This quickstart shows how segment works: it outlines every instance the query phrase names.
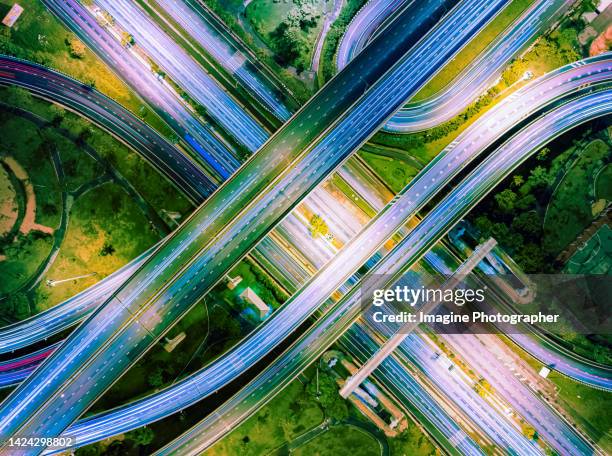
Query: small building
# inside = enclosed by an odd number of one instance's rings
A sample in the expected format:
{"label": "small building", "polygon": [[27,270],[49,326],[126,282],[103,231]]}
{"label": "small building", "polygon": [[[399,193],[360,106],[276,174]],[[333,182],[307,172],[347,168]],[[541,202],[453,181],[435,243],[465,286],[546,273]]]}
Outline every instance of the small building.
{"label": "small building", "polygon": [[543,378],[547,378],[551,371],[550,370],[550,369],[544,366],[543,366],[539,372],[539,375]]}
{"label": "small building", "polygon": [[581,17],[583,21],[587,24],[591,23],[593,20],[597,18],[598,14],[599,13],[593,12],[584,12]]}
{"label": "small building", "polygon": [[265,319],[268,315],[271,309],[249,286],[239,295],[241,299],[252,306],[261,320]]}
{"label": "small building", "polygon": [[186,338],[186,336],[185,332],[182,332],[172,339],[165,338],[166,343],[164,345],[164,349],[169,353],[171,353],[176,347],[181,342]]}
{"label": "small building", "polygon": [[242,281],[242,277],[241,276],[237,276],[233,278],[230,278],[228,275],[227,280],[228,278],[227,284],[227,288],[231,290],[234,290],[237,286]]}
{"label": "small building", "polygon": [[25,10],[19,4],[15,3],[11,8],[7,14],[2,21],[2,23],[8,27],[12,27],[23,12]]}

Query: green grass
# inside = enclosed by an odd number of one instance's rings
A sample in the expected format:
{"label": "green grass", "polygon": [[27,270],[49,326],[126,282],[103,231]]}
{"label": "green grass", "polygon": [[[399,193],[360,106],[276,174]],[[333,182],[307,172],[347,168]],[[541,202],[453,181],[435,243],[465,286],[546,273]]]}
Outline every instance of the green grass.
{"label": "green grass", "polygon": [[410,101],[419,101],[434,95],[444,88],[449,83],[482,52],[486,49],[489,44],[527,9],[530,5],[534,3],[534,0],[513,0],[509,5],[502,10],[498,16],[479,33],[459,52],[455,58],[444,66]]}
{"label": "green grass", "polygon": [[405,455],[416,456],[427,456],[436,454],[436,449],[427,436],[416,423],[409,418],[408,421],[408,427],[403,433],[396,437],[387,439],[390,446],[392,456],[401,456]]}
{"label": "green grass", "polygon": [[604,199],[608,201],[612,201],[612,164],[607,164],[603,169],[599,171],[596,178],[595,187],[595,194],[597,199]]}
{"label": "green grass", "polygon": [[[0,156],[11,156],[27,171],[35,192],[37,207],[35,222],[54,228],[59,224],[59,213],[58,209],[61,199],[59,185],[53,168],[47,155],[40,152],[41,139],[35,126],[31,123],[15,117],[4,111],[0,111]],[[3,254],[7,256],[7,260],[0,262],[0,294],[12,291],[24,284],[36,271],[39,266],[50,252],[52,240],[49,236],[40,236],[32,232],[27,235],[21,235],[13,242],[3,247]]]}
{"label": "green grass", "polygon": [[70,191],[75,191],[82,185],[104,174],[105,170],[96,160],[77,148],[73,142],[66,138],[57,134],[53,134],[54,142],[58,146],[63,167],[66,178],[66,188]]}
{"label": "green grass", "polygon": [[[261,39],[273,50],[275,50],[275,43],[270,34],[275,30],[278,25],[287,20],[290,15],[300,10],[300,6],[296,3],[292,1],[258,0],[253,0],[247,7],[245,13],[247,18]],[[301,30],[296,27],[296,37],[303,45],[299,47],[300,52],[293,65],[303,65],[304,69],[309,69],[316,41],[324,21],[323,14],[325,7],[325,3],[331,0],[312,0],[304,4],[310,7],[320,15],[316,21],[316,25],[305,30]]]}
{"label": "green grass", "polygon": [[612,229],[607,225],[603,225],[588,241],[584,247],[576,251],[568,261],[563,271],[570,274],[609,274],[612,269]]}
{"label": "green grass", "polygon": [[61,197],[59,184],[48,154],[41,149],[42,140],[35,125],[11,114],[0,111],[0,122],[2,134],[0,136],[0,155],[13,156],[28,174],[36,195],[37,209],[36,222],[55,228],[59,223],[60,217],[58,211],[51,208],[59,208]]}
{"label": "green grass", "polygon": [[319,406],[313,401],[305,396],[304,386],[296,379],[263,408],[203,454],[209,456],[231,456],[235,455],[248,456],[256,456],[267,454],[276,448],[297,437],[306,431],[320,424],[323,419],[323,414]]}
{"label": "green grass", "polygon": [[609,413],[612,408],[612,394],[593,389],[573,381],[553,371],[548,378],[560,388],[558,399],[560,404],[579,425],[581,425],[594,440],[600,446],[609,454],[612,450],[612,414]]}
{"label": "green grass", "polygon": [[597,170],[603,166],[602,162],[610,153],[610,147],[604,142],[600,140],[594,140],[586,147],[580,156],[572,165],[556,188],[552,196],[547,209],[544,224],[544,246],[550,253],[557,253],[561,251],[579,235],[593,220],[591,205],[594,201],[593,188],[593,180]]}
{"label": "green grass", "polygon": [[334,456],[349,453],[353,456],[370,456],[380,454],[380,446],[374,437],[359,428],[346,425],[332,427],[327,431],[319,435],[304,445],[296,449],[293,453],[297,456],[309,456],[313,455],[322,456]]}
{"label": "green grass", "polygon": [[[86,83],[93,83],[97,89],[114,99],[138,116],[144,119],[163,134],[170,135],[170,129],[152,110],[144,106],[142,102],[94,53],[87,48],[82,58],[75,58],[70,55],[66,40],[75,36],[50,13],[39,0],[19,0],[20,4],[25,10],[12,29],[8,31],[9,37],[4,36],[0,37],[0,52],[34,61],[56,69]],[[0,16],[3,16],[14,2],[13,0],[0,0]]]}
{"label": "green grass", "polygon": [[285,295],[258,266],[249,261],[241,261],[228,275],[233,278],[237,276],[242,277],[242,280],[233,291],[224,286],[219,289],[219,296],[223,299],[229,302],[234,302],[241,293],[249,286],[263,301],[274,309],[278,308],[284,300]]}
{"label": "green grass", "polygon": [[[114,184],[104,184],[103,186],[93,189],[76,200],[70,213],[69,226],[59,254],[44,279],[62,279],[95,272],[97,276],[73,282],[68,282],[52,287],[40,286],[37,293],[38,305],[41,310],[70,297],[108,275],[130,261],[156,242],[159,238],[140,211],[138,207],[122,189]],[[110,255],[101,255],[102,249],[107,244],[112,245],[116,252]]]}
{"label": "green grass", "polygon": [[194,208],[187,198],[151,165],[137,154],[101,130],[97,130],[87,139],[87,143],[91,146],[134,186],[134,187],[144,198],[150,204],[160,213],[162,209],[178,212],[185,216],[189,214]]}
{"label": "green grass", "polygon": [[397,193],[403,189],[418,172],[416,168],[402,160],[376,155],[370,152],[360,151],[360,155],[366,162],[380,177],[391,189],[393,192]]}
{"label": "green grass", "polygon": [[2,279],[0,282],[0,293],[3,294],[12,292],[28,281],[36,271],[39,266],[45,259],[51,250],[52,240],[51,236],[38,237],[36,232],[31,232],[27,235],[19,235],[17,239],[2,251],[7,257],[6,261],[0,261],[0,276]]}
{"label": "green grass", "polygon": [[[86,119],[66,110],[59,126],[77,138],[85,129],[92,132],[85,141],[126,178],[147,201],[159,212],[163,209],[180,213],[186,215],[193,210],[193,206],[173,185],[145,160],[136,153],[103,130],[94,126]],[[86,153],[69,144],[58,134],[52,134],[53,140],[59,141],[61,155],[63,160],[72,160],[76,166],[75,176],[69,176],[71,183],[69,189],[83,182],[85,176],[92,177],[98,176],[102,171],[98,164],[89,158]],[[32,112],[49,121],[53,120],[55,113],[55,107],[47,101],[32,97],[22,90],[16,94],[4,88],[0,88],[0,100]],[[40,144],[40,136],[30,134],[21,134],[20,128],[23,123],[20,117],[16,117],[6,129],[7,133],[0,141],[0,146],[4,138],[10,148],[11,141],[16,144],[21,144],[27,137],[31,144],[23,148],[26,160],[24,164],[28,170],[39,162],[30,151]],[[51,181],[47,174],[42,180]],[[20,150],[23,146],[13,147]],[[51,197],[51,193],[44,195]],[[59,197],[55,204],[59,204]]]}

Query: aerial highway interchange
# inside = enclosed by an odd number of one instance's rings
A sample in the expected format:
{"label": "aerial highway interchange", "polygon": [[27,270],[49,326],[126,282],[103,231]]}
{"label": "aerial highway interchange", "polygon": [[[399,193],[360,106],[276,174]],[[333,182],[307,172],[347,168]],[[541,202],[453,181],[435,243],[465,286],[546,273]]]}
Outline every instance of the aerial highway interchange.
{"label": "aerial highway interchange", "polygon": [[[338,74],[295,113],[295,101],[282,94],[285,89],[219,19],[196,1],[160,1],[156,4],[246,90],[260,106],[248,106],[212,76],[138,3],[97,1],[89,9],[74,0],[42,1],[168,123],[177,136],[170,142],[143,121],[95,89],[51,69],[11,57],[0,57],[0,86],[19,87],[86,117],[149,162],[197,207],[174,232],[127,265],[76,296],[26,320],[0,329],[0,352],[9,356],[0,362],[0,387],[17,385],[0,406],[1,454],[58,453],[62,448],[11,448],[8,439],[23,436],[74,436],[79,447],[165,419],[205,399],[241,377],[262,358],[270,363],[214,412],[154,454],[201,454],[250,417],[336,344],[363,364],[398,327],[373,322],[370,311],[361,312],[362,285],[374,277],[378,288],[391,288],[398,279],[417,289],[429,274],[449,275],[458,266],[456,255],[441,241],[504,178],[554,139],[584,123],[610,118],[612,57],[607,53],[561,67],[538,78],[523,77],[523,86],[490,109],[445,147],[397,194],[379,188],[367,165],[353,153],[380,129],[401,133],[424,131],[455,117],[495,82],[508,64],[575,6],[573,1],[536,1],[436,96],[414,103],[405,103],[506,8],[509,1],[367,2],[347,28],[337,51]],[[189,310],[220,282],[246,254],[271,267],[270,272],[292,297],[227,353],[171,385],[111,410],[83,418],[83,414]],[[412,334],[372,375],[419,423],[442,451],[453,454],[483,454],[483,448],[456,418],[457,411],[477,428],[486,440],[509,454],[543,454],[543,448],[464,383],[453,360],[437,353],[419,334]],[[605,450],[515,377],[508,378],[504,365],[475,355],[482,340],[475,334],[445,334],[446,340],[537,432],[547,445],[560,454],[606,454]],[[509,335],[522,349],[568,377],[608,394],[612,387],[612,372],[605,366],[574,356],[537,332]],[[105,9],[161,69],[215,120],[207,125],[125,46],[118,43],[92,15]],[[333,173],[356,187],[375,213],[365,225],[320,185]],[[340,244],[310,239],[302,209],[323,216]],[[450,412],[414,377],[407,365],[414,365],[454,404]],[[281,126],[275,131],[257,119],[258,109],[268,110]],[[63,331],[68,336],[60,342],[44,342]],[[241,165],[240,147],[247,148],[250,157]],[[487,281],[488,267],[482,266],[479,280]],[[280,356],[271,354],[294,338]]]}

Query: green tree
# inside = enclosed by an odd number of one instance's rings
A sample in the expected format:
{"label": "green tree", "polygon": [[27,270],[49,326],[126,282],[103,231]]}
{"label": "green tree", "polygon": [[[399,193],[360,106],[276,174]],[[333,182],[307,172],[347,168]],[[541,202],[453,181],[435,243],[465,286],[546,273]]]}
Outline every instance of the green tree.
{"label": "green tree", "polygon": [[127,454],[129,449],[127,445],[122,441],[115,440],[111,443],[102,454],[105,456],[123,456]]}
{"label": "green tree", "polygon": [[75,37],[71,37],[68,41],[69,53],[71,57],[81,59],[85,57],[85,46],[82,41]]}
{"label": "green tree", "polygon": [[325,413],[328,417],[338,421],[342,421],[348,417],[348,409],[346,403],[339,394],[337,383],[332,375],[323,371],[319,371],[318,383],[313,377],[306,387],[306,393],[312,397],[318,402]]}
{"label": "green tree", "polygon": [[313,378],[307,386],[306,389],[307,393],[318,401],[325,410],[335,399],[338,395],[338,388],[336,382],[332,376],[325,372],[319,371],[319,376],[318,381]]}
{"label": "green tree", "polygon": [[51,120],[52,124],[56,127],[60,125],[64,118],[66,113],[65,109],[61,106],[57,104],[53,103],[50,107],[49,110],[51,114]]}
{"label": "green tree", "polygon": [[542,229],[542,222],[541,218],[537,212],[532,211],[522,213],[513,219],[512,224],[512,228],[523,232],[528,235],[535,236],[540,234]]}
{"label": "green tree", "polygon": [[526,423],[522,423],[521,428],[522,432],[524,436],[531,440],[536,439],[537,435],[537,433],[535,429],[530,425]]}
{"label": "green tree", "polygon": [[528,183],[533,187],[537,187],[547,185],[548,181],[548,173],[546,169],[542,166],[536,166],[532,171],[531,169],[530,175],[528,179]]}
{"label": "green tree", "polygon": [[506,213],[510,213],[514,210],[515,204],[517,197],[516,193],[509,189],[506,189],[501,192],[495,195],[495,200],[501,210]]}
{"label": "green tree", "polygon": [[325,411],[328,417],[334,420],[338,421],[342,421],[348,418],[349,414],[347,405],[345,401],[338,395],[333,402],[326,407]]}
{"label": "green tree", "polygon": [[310,233],[312,237],[316,237],[317,235],[326,236],[329,232],[329,228],[325,221],[318,215],[313,215],[310,221]]}
{"label": "green tree", "polygon": [[154,388],[158,388],[162,386],[164,382],[163,377],[163,371],[160,367],[156,367],[149,375],[147,378],[147,381],[150,386]]}
{"label": "green tree", "polygon": [[97,456],[101,454],[102,450],[102,449],[98,443],[87,445],[86,446],[79,448],[75,451],[76,456]]}
{"label": "green tree", "polygon": [[4,307],[5,307],[6,311],[2,312],[9,317],[14,318],[18,320],[22,320],[30,316],[31,314],[30,306],[29,301],[25,293],[20,292],[10,294]]}
{"label": "green tree", "polygon": [[547,267],[544,255],[539,244],[529,243],[519,248],[514,258],[524,271],[524,272],[533,274],[546,272],[551,267]]}
{"label": "green tree", "polygon": [[546,160],[546,159],[550,153],[550,149],[546,147],[543,147],[537,154],[537,156],[536,156],[539,161],[543,161]]}
{"label": "green tree", "polygon": [[520,187],[524,182],[524,180],[523,176],[519,175],[514,175],[512,179],[512,182],[513,186],[518,187]]}
{"label": "green tree", "polygon": [[114,254],[116,250],[115,249],[113,245],[107,242],[105,242],[101,250],[100,251],[99,255],[104,257],[105,256],[110,256]]}
{"label": "green tree", "polygon": [[3,102],[11,106],[26,107],[30,104],[32,100],[32,96],[28,90],[15,86],[11,86],[4,90],[3,98]]}
{"label": "green tree", "polygon": [[130,440],[137,446],[145,446],[150,444],[153,440],[155,436],[154,431],[150,428],[145,426],[145,427],[138,428],[128,433],[126,437]]}
{"label": "green tree", "polygon": [[127,47],[131,46],[135,44],[135,41],[133,36],[127,32],[123,31],[121,35],[121,42],[122,46]]}

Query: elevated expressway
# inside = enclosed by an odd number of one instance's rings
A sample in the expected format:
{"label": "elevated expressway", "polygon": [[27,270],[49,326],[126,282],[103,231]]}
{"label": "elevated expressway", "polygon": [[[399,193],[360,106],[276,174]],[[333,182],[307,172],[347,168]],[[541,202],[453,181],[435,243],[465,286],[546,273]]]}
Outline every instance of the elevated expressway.
{"label": "elevated expressway", "polygon": [[[570,372],[570,375],[574,378],[582,379],[585,383],[590,384],[595,383],[605,388],[608,385],[609,381],[600,375],[598,375],[599,371],[595,371],[590,375],[585,375],[583,366],[579,362],[573,363],[564,361],[563,358],[559,359],[555,358],[551,359],[544,351],[539,357],[549,364],[554,364],[556,368],[563,372]],[[43,320],[42,325],[38,325],[38,329],[44,329],[45,331],[56,326],[50,324],[53,320],[56,322],[60,321],[61,322],[65,320],[55,318],[52,320]],[[38,331],[31,331],[31,327],[28,327],[28,331],[20,332],[20,334],[25,335],[31,340]],[[31,369],[26,370],[23,370],[20,376],[10,376],[10,380],[19,380],[25,376]],[[87,295],[84,294],[79,296],[70,301],[77,302],[80,300],[83,304]],[[103,293],[113,289],[117,282],[116,281],[114,286],[110,285],[99,289]],[[68,308],[61,306],[48,312],[50,317],[53,314],[58,310]],[[37,68],[29,68],[31,66],[28,66],[28,70],[35,74],[33,71]],[[49,91],[46,95],[52,96],[55,91]],[[43,337],[47,337],[51,333],[45,332]],[[87,89],[80,88],[81,92],[86,92]],[[63,82],[62,85],[66,82],[70,83],[72,81],[68,80]],[[77,312],[69,311],[74,316]],[[36,360],[41,359],[36,355],[34,355]],[[91,91],[90,93],[95,96],[95,91]],[[68,325],[60,327],[59,330],[63,329]],[[46,313],[40,316],[47,317]],[[541,350],[536,350],[535,353],[541,352]],[[39,322],[38,317],[34,320]],[[69,93],[75,92],[73,89]],[[138,122],[135,118],[133,122]],[[22,327],[19,325],[16,329]],[[127,117],[129,117],[129,113],[127,113]],[[83,311],[80,315],[84,315]],[[7,334],[3,330],[3,334]],[[534,349],[538,349],[537,345]],[[98,295],[103,297],[103,294]],[[56,77],[60,77],[57,74]],[[76,321],[74,318],[72,321]],[[82,309],[83,305],[80,306]]]}
{"label": "elevated expressway", "polygon": [[[169,14],[187,30],[198,43],[214,55],[221,64],[229,70],[238,72],[255,66],[239,53],[233,53],[238,45],[231,43],[231,37],[211,25],[211,19],[204,9],[190,2],[190,7],[182,3],[162,2],[160,6],[164,7]],[[168,37],[161,32],[135,4],[124,3],[109,5],[113,12],[122,18],[125,23],[151,39],[168,41]],[[280,254],[281,250],[276,243],[267,240],[258,247],[257,257],[268,263],[267,258],[276,258],[282,261],[282,267],[276,269],[290,278],[299,275],[299,268],[285,255]],[[164,57],[167,62],[165,68],[181,74],[182,78],[189,79],[189,84],[198,86],[201,71],[181,71],[180,63],[195,65],[184,53],[170,53],[173,57]],[[104,58],[106,52],[103,46],[97,44],[103,34],[86,20],[87,11],[76,9],[90,28],[88,34],[94,50]],[[300,244],[300,237],[294,236],[299,233],[299,223],[292,214],[283,223],[294,225],[293,230],[283,237],[284,241],[295,246]],[[245,87],[257,87],[257,92],[264,93],[266,85],[261,73],[249,73],[248,79],[251,83]],[[65,11],[55,11],[61,17],[68,16],[76,6],[68,2],[57,4]],[[551,13],[551,8],[541,9],[537,13],[542,15],[542,23]],[[159,52],[160,45],[152,45],[150,41],[144,41],[153,52]],[[338,171],[342,177],[350,177],[348,171],[343,167]],[[507,49],[504,55],[508,59],[514,47]],[[230,104],[226,109],[233,110],[236,106]],[[382,5],[382,2],[371,2],[370,4]],[[174,54],[182,56],[178,62]],[[314,265],[321,265],[321,261],[315,261]],[[118,68],[120,75],[126,71]],[[214,109],[216,105],[208,106],[207,108]],[[381,15],[387,12],[379,9]],[[244,62],[239,68],[237,62]],[[526,18],[527,23],[534,19]],[[340,209],[336,203],[335,210]],[[334,199],[327,197],[328,202]],[[127,13],[128,8],[133,14]],[[243,138],[245,143],[249,138]],[[324,197],[326,192],[320,192]],[[156,34],[150,31],[157,30]]]}
{"label": "elevated expressway", "polygon": [[[419,225],[364,277],[370,289],[389,287],[398,279],[421,257],[490,190],[529,156],[555,137],[583,122],[599,117],[612,114],[612,90],[608,89],[584,95],[565,103],[528,126],[493,153],[467,177],[424,218]],[[158,452],[157,455],[197,454],[207,448],[257,410],[315,360],[352,325],[363,311],[361,289],[357,285],[346,295],[301,338],[272,364],[220,408],[185,434]],[[563,454],[593,454],[594,448],[565,423],[556,419],[560,427],[549,430],[541,436]],[[539,410],[540,416],[553,414],[548,408],[540,404]],[[309,291],[308,285],[290,303]],[[401,204],[401,197],[395,204]],[[383,366],[391,361],[386,359]]]}
{"label": "elevated expressway", "polygon": [[[63,74],[36,64],[0,55],[0,85],[21,87],[40,97],[61,105],[88,118],[92,122],[110,133],[148,160],[181,189],[190,200],[199,204],[216,188],[203,171],[181,152],[134,115],[96,90]],[[130,273],[138,268],[139,262],[126,266],[87,291],[49,310],[17,324],[2,328],[0,332],[0,353],[17,350],[45,339],[75,324],[111,290],[115,289]],[[274,242],[264,239],[268,245],[262,246],[261,257],[279,247]],[[85,10],[76,10],[80,15],[88,16]],[[65,16],[69,16],[70,8],[66,7]],[[224,43],[214,42],[220,46]],[[287,231],[293,229],[288,225]]]}
{"label": "elevated expressway", "polygon": [[232,96],[221,88],[217,82],[181,47],[163,30],[134,2],[130,0],[95,0],[95,3],[111,14],[116,23],[133,36],[138,46],[142,47],[145,51],[168,75],[175,82],[195,100],[206,108],[207,113],[238,141],[250,150],[256,150],[264,143],[268,136],[264,128],[256,122]]}
{"label": "elevated expressway", "polygon": [[[434,96],[419,102],[410,102],[397,112],[385,125],[385,130],[397,133],[409,133],[429,129],[458,115],[491,86],[501,74],[511,60],[519,55],[540,35],[552,26],[574,2],[573,0],[536,0],[518,19],[505,30],[445,88]],[[377,26],[383,23],[394,14],[398,7],[409,0],[371,0],[362,9],[349,26],[340,44],[337,56],[337,66],[341,69],[356,55],[360,52],[377,30]]]}
{"label": "elevated expressway", "polygon": [[[331,294],[390,237],[440,188],[471,160],[518,122],[527,117],[530,112],[537,112],[545,106],[590,84],[604,83],[610,80],[611,63],[608,56],[565,67],[527,86],[516,95],[499,104],[467,130],[451,145],[389,205],[377,216],[359,236],[352,241],[297,294],[249,337],[225,355],[193,375],[151,397],[151,402],[146,405],[148,398],[104,414],[86,419],[68,430],[69,435],[75,435],[84,441],[103,435],[110,435],[128,430],[180,410],[198,399],[202,399],[235,378],[249,366],[251,360],[260,359],[318,308],[318,303],[323,302]],[[449,175],[444,177],[439,182],[433,177],[450,168]]]}
{"label": "elevated expressway", "polygon": [[[399,15],[394,22],[394,33],[405,30],[403,40],[383,33],[342,72],[321,91],[274,136],[158,249],[133,278],[81,325],[57,351],[5,401],[1,410],[0,436],[41,434],[57,435],[74,420],[130,365],[212,286],[283,216],[324,177],[337,166],[357,147],[425,81],[433,71],[502,6],[504,2],[471,2],[455,8],[411,50],[420,28],[431,29],[444,8],[434,3],[429,18],[420,23],[409,13]],[[239,236],[247,229],[249,237]],[[321,132],[328,129],[328,133],[321,139]]]}
{"label": "elevated expressway", "polygon": [[216,185],[199,166],[161,136],[156,131],[116,102],[90,87],[63,74],[39,65],[12,57],[0,55],[0,85],[21,87],[36,96],[61,105],[86,117],[110,134],[140,154],[163,174],[194,203],[198,203],[213,192]]}
{"label": "elevated expressway", "polygon": [[205,168],[212,181],[216,183],[226,178],[240,164],[233,149],[226,143],[221,140],[217,132],[209,125],[204,125],[188,107],[169,88],[165,82],[157,77],[127,49],[126,49],[99,24],[77,0],[42,0],[43,4],[53,13],[88,46],[123,80],[141,96],[172,129],[181,140],[183,145],[196,152],[194,156]]}
{"label": "elevated expressway", "polygon": [[197,0],[159,0],[154,2],[169,14],[180,26],[184,30],[211,55],[215,63],[220,65],[227,71],[263,105],[282,122],[287,121],[293,113],[286,107],[286,99],[278,83],[268,71],[262,67],[248,49],[234,37],[224,24],[220,24],[217,18],[204,6]]}

